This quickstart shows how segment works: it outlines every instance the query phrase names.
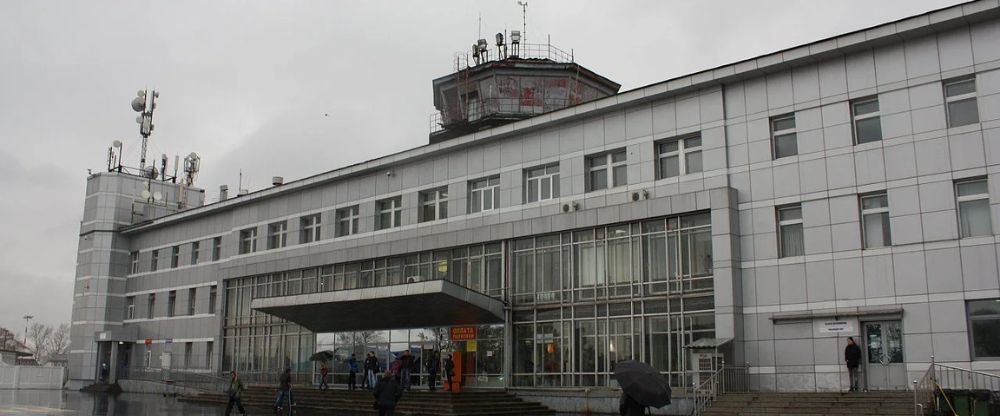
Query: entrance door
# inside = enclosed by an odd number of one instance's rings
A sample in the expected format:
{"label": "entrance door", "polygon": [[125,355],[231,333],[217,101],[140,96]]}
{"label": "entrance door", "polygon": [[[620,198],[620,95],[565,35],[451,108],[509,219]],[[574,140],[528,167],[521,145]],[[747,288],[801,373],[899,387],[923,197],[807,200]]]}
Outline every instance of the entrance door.
{"label": "entrance door", "polygon": [[900,321],[883,321],[863,322],[865,359],[865,366],[864,370],[866,385],[869,390],[903,390],[907,388],[905,363],[903,353],[903,341]]}

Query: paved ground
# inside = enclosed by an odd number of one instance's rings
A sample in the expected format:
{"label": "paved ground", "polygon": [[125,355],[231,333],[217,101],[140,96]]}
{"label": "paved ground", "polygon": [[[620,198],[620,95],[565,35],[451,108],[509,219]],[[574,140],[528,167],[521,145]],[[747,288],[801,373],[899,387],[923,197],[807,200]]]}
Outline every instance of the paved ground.
{"label": "paved ground", "polygon": [[122,393],[116,397],[103,394],[95,394],[72,391],[28,390],[0,390],[0,415],[42,415],[67,416],[90,415],[96,416],[153,415],[221,415],[224,409],[181,403],[173,398],[165,398],[159,395]]}

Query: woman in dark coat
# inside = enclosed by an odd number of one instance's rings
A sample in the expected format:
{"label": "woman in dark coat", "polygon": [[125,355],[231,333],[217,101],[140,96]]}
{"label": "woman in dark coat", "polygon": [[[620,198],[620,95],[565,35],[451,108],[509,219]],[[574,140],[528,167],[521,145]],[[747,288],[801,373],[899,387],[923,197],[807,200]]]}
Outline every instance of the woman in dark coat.
{"label": "woman in dark coat", "polygon": [[620,400],[619,411],[621,416],[643,416],[645,413],[646,406],[643,406],[630,396],[623,392]]}
{"label": "woman in dark coat", "polygon": [[393,416],[397,404],[403,393],[402,385],[398,382],[390,371],[386,371],[382,376],[381,380],[377,384],[374,390],[375,404],[379,411],[379,416]]}

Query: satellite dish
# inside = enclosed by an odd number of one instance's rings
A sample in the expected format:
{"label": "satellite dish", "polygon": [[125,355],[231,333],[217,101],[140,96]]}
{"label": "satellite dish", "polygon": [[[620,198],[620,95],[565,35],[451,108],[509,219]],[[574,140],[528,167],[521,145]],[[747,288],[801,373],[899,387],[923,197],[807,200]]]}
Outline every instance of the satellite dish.
{"label": "satellite dish", "polygon": [[142,112],[145,110],[146,102],[145,104],[145,99],[142,95],[138,97],[134,98],[131,103],[131,106],[134,111],[138,112]]}
{"label": "satellite dish", "polygon": [[143,190],[141,193],[142,198],[148,200],[151,196],[151,194],[149,190]]}
{"label": "satellite dish", "polygon": [[153,199],[157,201],[162,200],[163,196],[161,192],[159,191],[157,191],[153,193]]}
{"label": "satellite dish", "polygon": [[114,140],[113,143],[113,147],[117,148],[121,148],[122,146],[122,142],[119,140]]}

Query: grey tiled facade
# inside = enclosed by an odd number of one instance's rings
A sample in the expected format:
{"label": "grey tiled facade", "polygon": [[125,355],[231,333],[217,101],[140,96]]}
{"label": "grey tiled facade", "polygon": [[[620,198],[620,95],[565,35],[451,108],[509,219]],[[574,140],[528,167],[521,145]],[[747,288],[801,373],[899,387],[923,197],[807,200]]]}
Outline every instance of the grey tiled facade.
{"label": "grey tiled facade", "polygon": [[[1000,363],[975,353],[967,316],[969,300],[1000,298],[997,233],[1000,223],[1000,8],[996,0],[968,3],[671,80],[446,141],[439,142],[268,189],[141,222],[131,213],[143,180],[110,172],[90,176],[82,228],[74,312],[70,378],[93,380],[98,361],[100,332],[133,345],[131,365],[141,365],[145,339],[151,340],[149,367],[158,367],[161,352],[172,352],[172,365],[207,372],[223,368],[225,283],[232,279],[490,242],[508,243],[516,239],[702,212],[710,214],[714,339],[729,339],[725,361],[749,365],[755,387],[764,390],[841,390],[848,384],[841,356],[847,335],[863,338],[867,323],[895,322],[901,336],[903,379],[871,380],[872,388],[903,388],[932,358],[987,371],[1000,370]],[[962,231],[961,202],[984,200],[956,193],[963,181],[983,179],[987,185],[988,233]],[[625,184],[591,192],[591,157],[622,149],[626,152]],[[886,194],[889,244],[872,244],[862,221],[862,197]],[[699,136],[700,164],[691,158],[679,175],[666,177],[659,144]],[[526,203],[526,170],[552,164],[559,166],[559,197]],[[470,182],[499,175],[498,208],[470,214]],[[448,218],[420,222],[421,191],[446,187]],[[865,117],[854,103],[876,97],[879,139],[859,144],[858,120]],[[376,231],[377,201],[401,197],[400,226]],[[359,218],[357,233],[336,237],[337,210],[358,205]],[[320,240],[302,244],[300,218],[318,213],[321,220]],[[268,249],[269,225],[287,220],[286,247]],[[794,132],[795,155],[782,157],[775,140],[788,131]],[[241,231],[256,228],[256,252],[241,253]],[[949,104],[975,99],[975,121],[957,126],[967,107]],[[781,207],[800,208],[801,219],[786,220],[778,214]],[[825,332],[827,321],[846,321],[847,332]],[[974,91],[946,89],[954,81],[973,80]],[[794,114],[792,129],[776,128],[773,119]],[[174,317],[167,311],[169,291],[177,291]],[[648,358],[650,347],[635,345],[634,358]],[[213,260],[213,240],[221,236],[220,259]],[[154,316],[147,316],[148,294],[155,293]],[[171,267],[173,246],[179,246],[178,267]],[[194,315],[187,313],[190,290],[194,289]],[[192,266],[192,242],[198,242],[198,262]],[[191,189],[189,201],[203,201],[203,194]],[[129,318],[126,303],[134,298],[134,314]],[[641,341],[648,327],[635,323]],[[136,270],[132,271],[131,253],[138,253]],[[154,249],[158,253],[156,270],[151,270]],[[515,360],[510,341],[506,360]],[[515,280],[507,270],[506,289]],[[208,299],[214,285],[219,298]],[[969,220],[969,230],[983,223]],[[176,193],[177,185],[160,184]]]}

